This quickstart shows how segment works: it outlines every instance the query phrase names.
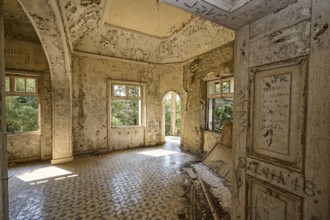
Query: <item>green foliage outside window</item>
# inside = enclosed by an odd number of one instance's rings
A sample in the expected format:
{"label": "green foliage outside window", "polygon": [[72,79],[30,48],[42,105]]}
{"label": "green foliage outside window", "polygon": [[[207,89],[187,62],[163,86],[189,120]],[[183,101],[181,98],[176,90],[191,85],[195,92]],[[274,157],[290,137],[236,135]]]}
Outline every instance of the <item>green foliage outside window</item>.
{"label": "green foliage outside window", "polygon": [[139,110],[140,100],[120,99],[113,99],[112,102],[112,126],[122,126],[139,125]]}
{"label": "green foliage outside window", "polygon": [[177,101],[176,106],[176,126],[177,132],[176,130],[176,135],[180,135],[180,131],[181,119],[181,101]]}
{"label": "green foliage outside window", "polygon": [[171,134],[171,99],[165,99],[165,136],[170,136]]}
{"label": "green foliage outside window", "polygon": [[140,125],[141,121],[140,117],[141,113],[141,104],[142,100],[141,95],[141,85],[119,84],[112,84],[112,90],[113,88],[112,95],[111,105],[112,111],[112,116],[111,120],[112,126],[129,126]]}
{"label": "green foliage outside window", "polygon": [[[170,136],[171,134],[171,99],[165,99],[165,136]],[[180,135],[181,114],[181,101],[179,100],[177,100],[176,105],[175,123],[176,131],[176,135]]]}
{"label": "green foliage outside window", "polygon": [[223,122],[227,120],[228,121],[232,121],[233,119],[233,105],[232,103],[228,103],[221,106],[218,106],[215,111],[215,129],[216,131],[220,131],[222,130]]}
{"label": "green foliage outside window", "polygon": [[38,97],[36,96],[6,96],[6,110],[7,132],[19,132],[38,131],[39,129],[38,116],[39,118]]}

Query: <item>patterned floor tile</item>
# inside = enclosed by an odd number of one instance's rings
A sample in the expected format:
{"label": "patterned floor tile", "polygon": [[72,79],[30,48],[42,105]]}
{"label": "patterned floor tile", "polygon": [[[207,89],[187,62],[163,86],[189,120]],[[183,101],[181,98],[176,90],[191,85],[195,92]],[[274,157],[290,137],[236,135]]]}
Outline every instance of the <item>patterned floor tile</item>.
{"label": "patterned floor tile", "polygon": [[[76,158],[74,162],[62,165],[52,166],[45,162],[41,163],[33,163],[18,165],[10,168],[8,173],[11,177],[9,183],[10,205],[10,219],[107,219],[114,220],[118,219],[137,220],[153,219],[157,220],[170,219],[178,219],[178,209],[184,209],[184,179],[180,169],[182,165],[196,159],[192,155],[181,152],[176,141],[159,147],[134,149],[123,151],[117,151],[106,155]],[[20,178],[51,167],[55,167],[64,173],[51,178],[35,177],[26,182]],[[153,151],[158,152],[170,152],[170,155],[152,156]]]}

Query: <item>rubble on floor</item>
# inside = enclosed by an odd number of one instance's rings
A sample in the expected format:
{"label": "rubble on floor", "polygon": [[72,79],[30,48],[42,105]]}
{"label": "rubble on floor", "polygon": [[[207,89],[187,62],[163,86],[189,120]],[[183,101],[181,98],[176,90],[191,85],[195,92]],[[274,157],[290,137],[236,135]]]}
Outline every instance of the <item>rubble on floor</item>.
{"label": "rubble on floor", "polygon": [[[228,180],[220,176],[216,173],[210,168],[201,162],[197,162],[185,165],[183,168],[184,173],[186,173],[185,188],[186,194],[187,211],[187,217],[188,215],[190,220],[194,220],[196,219],[200,220],[219,219],[228,220],[230,219],[231,205],[231,186]],[[202,189],[204,184],[205,190]]]}

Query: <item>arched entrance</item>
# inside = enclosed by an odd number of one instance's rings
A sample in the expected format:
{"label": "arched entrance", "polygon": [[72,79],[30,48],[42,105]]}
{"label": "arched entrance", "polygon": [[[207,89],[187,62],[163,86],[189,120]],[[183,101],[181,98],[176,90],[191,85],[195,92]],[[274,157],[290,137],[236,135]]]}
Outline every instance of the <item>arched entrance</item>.
{"label": "arched entrance", "polygon": [[165,142],[165,137],[180,137],[181,131],[181,99],[179,95],[175,92],[173,91],[169,91],[163,96],[162,103],[162,141]]}

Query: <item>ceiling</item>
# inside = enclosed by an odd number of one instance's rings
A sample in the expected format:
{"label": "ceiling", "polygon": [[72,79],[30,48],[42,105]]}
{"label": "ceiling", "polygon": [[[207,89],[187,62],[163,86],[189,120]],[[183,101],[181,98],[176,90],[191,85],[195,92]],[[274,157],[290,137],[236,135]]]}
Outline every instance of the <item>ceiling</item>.
{"label": "ceiling", "polygon": [[22,39],[35,42],[39,42],[39,38],[36,33],[32,25],[27,17],[25,13],[17,1],[9,0],[4,0],[4,11],[5,19],[4,24],[6,38],[7,37],[19,39]]}
{"label": "ceiling", "polygon": [[159,0],[161,1],[177,7],[196,15],[200,16],[219,24],[236,30],[261,18],[269,14],[280,10],[286,7],[290,4],[298,0],[193,0]]}
{"label": "ceiling", "polygon": [[212,6],[217,7],[227,12],[232,12],[241,7],[245,4],[251,0],[207,0],[203,2],[205,2],[209,4],[210,5],[214,5]]}
{"label": "ceiling", "polygon": [[4,11],[8,13],[14,14],[25,15],[25,14],[21,7],[17,1],[9,0],[4,0]]}
{"label": "ceiling", "polygon": [[[63,20],[63,24],[67,38],[69,47],[72,52],[76,52],[101,55],[106,56],[155,63],[172,63],[185,61],[222,45],[234,39],[234,32],[230,30],[199,17],[195,16],[190,13],[156,0],[136,0],[132,1],[112,0],[62,0],[57,2]],[[40,23],[34,23],[34,27],[20,5],[16,0],[4,0],[5,18],[5,31],[6,37],[22,40],[40,42],[37,34]],[[34,2],[37,8],[39,4],[49,4],[47,0],[39,0]],[[37,22],[44,20],[41,16]],[[45,30],[45,26],[41,25],[42,30]],[[48,12],[44,10],[41,12],[47,14]]]}
{"label": "ceiling", "polygon": [[[56,28],[62,28],[67,38],[69,47],[72,52],[91,54],[155,63],[172,63],[186,61],[234,40],[236,30],[261,18],[266,15],[280,10],[296,0],[126,0],[61,0],[57,1],[49,0],[21,0],[21,2],[28,2],[38,9],[39,5],[51,6],[49,11],[36,10],[40,13],[34,28],[16,0],[4,0],[5,18],[5,31],[7,36],[16,38],[36,41],[38,37],[34,29],[38,30],[40,21],[48,19],[48,14],[54,10],[62,17],[63,25]],[[43,31],[60,31],[47,29],[43,26],[39,27]],[[36,16],[27,9],[31,16]]]}
{"label": "ceiling", "polygon": [[137,0],[131,1],[115,0],[111,0],[106,2],[104,21],[108,24],[118,27],[149,35],[156,37],[162,38],[171,36],[173,33],[178,31],[184,27],[193,17],[193,15],[184,11],[160,2],[157,0]]}

